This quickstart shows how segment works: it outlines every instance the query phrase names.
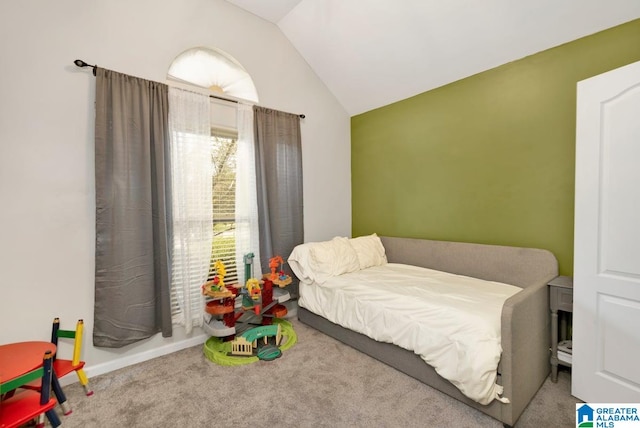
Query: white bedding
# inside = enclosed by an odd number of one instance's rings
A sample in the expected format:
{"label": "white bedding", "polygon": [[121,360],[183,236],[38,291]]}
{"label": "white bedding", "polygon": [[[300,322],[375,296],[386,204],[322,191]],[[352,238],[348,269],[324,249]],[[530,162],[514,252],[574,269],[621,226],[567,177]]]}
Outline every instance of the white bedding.
{"label": "white bedding", "polygon": [[334,323],[363,334],[378,341],[392,343],[418,354],[442,376],[450,381],[466,396],[482,404],[487,404],[496,399],[508,401],[502,397],[502,387],[497,384],[497,368],[501,354],[501,311],[505,300],[519,291],[519,287],[407,265],[390,263],[332,277],[322,284],[301,281],[299,305]]}

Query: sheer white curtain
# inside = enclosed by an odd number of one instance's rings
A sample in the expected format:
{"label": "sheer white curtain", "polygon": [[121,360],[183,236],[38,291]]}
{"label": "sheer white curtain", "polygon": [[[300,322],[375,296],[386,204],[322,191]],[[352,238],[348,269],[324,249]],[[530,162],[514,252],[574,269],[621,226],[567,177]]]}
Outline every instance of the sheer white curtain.
{"label": "sheer white curtain", "polygon": [[244,255],[250,253],[254,254],[252,275],[261,279],[262,271],[260,264],[259,243],[258,214],[256,184],[255,151],[254,142],[254,123],[252,106],[238,103],[237,126],[238,135],[237,146],[235,216],[236,265],[238,269],[238,277],[240,284],[245,284],[247,279],[244,273]]}
{"label": "sheer white curtain", "polygon": [[175,88],[169,88],[169,121],[171,157],[172,191],[173,198],[172,209],[172,285],[175,298],[173,316],[173,323],[184,325],[188,334],[194,326],[201,326],[203,321],[204,301],[200,287],[207,280],[212,250],[213,233],[212,184],[213,168],[210,117],[210,101],[209,96]]}

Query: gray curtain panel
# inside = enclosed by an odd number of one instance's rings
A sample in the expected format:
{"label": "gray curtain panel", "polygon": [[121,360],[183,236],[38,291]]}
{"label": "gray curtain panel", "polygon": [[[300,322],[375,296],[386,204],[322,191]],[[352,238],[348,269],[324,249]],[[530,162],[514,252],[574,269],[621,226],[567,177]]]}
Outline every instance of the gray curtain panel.
{"label": "gray curtain panel", "polygon": [[[254,116],[256,155],[256,166],[261,265],[268,266],[268,260],[278,254],[286,260],[295,246],[303,242],[303,194],[300,119],[298,115],[278,111],[262,107],[254,106]],[[284,269],[295,281],[287,288],[293,298],[298,297],[298,286],[296,278],[286,264]]]}
{"label": "gray curtain panel", "polygon": [[168,230],[170,211],[170,179],[168,117],[168,89],[166,85],[99,68],[96,74],[95,166],[96,184],[96,246],[94,346],[117,348],[149,337],[161,331],[164,337],[172,335],[168,243]]}

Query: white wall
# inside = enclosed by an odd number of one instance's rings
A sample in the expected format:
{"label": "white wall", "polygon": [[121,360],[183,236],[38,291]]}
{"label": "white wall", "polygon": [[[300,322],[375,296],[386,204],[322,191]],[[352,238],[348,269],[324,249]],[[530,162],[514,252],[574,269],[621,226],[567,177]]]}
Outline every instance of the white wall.
{"label": "white wall", "polygon": [[72,327],[78,318],[84,318],[87,329],[84,355],[90,376],[190,344],[202,342],[201,336],[186,342],[183,331],[177,328],[172,339],[155,338],[117,350],[93,348],[91,335],[93,325],[95,212],[93,128],[94,124],[94,78],[89,69],[80,69],[71,63],[77,59],[131,75],[164,82],[169,64],[180,52],[195,46],[218,47],[235,57],[250,73],[258,90],[260,105],[285,111],[306,114],[302,127],[306,240],[320,240],[351,233],[350,152],[350,117],[275,26],[221,0],[58,0],[1,1],[0,5],[0,343],[48,339],[52,318],[60,316],[64,327]]}

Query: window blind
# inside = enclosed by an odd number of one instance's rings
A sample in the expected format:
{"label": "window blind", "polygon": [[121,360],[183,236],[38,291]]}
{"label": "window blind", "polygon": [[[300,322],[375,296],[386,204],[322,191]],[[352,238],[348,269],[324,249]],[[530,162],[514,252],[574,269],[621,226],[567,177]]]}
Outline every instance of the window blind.
{"label": "window blind", "polygon": [[[211,159],[213,171],[212,187],[213,209],[213,221],[211,225],[213,232],[213,244],[211,249],[210,266],[208,280],[212,280],[216,273],[214,266],[215,261],[220,260],[225,264],[226,274],[224,279],[226,284],[235,284],[238,280],[238,270],[236,266],[235,225],[235,199],[237,132],[219,129],[212,129],[211,144]],[[171,297],[172,316],[175,323],[182,320],[183,314],[179,303],[183,292],[180,288],[172,286]],[[201,288],[202,284],[192,284],[188,298],[193,305],[203,305],[204,301]],[[172,276],[172,285],[181,281],[179,272]],[[198,323],[201,313],[193,314],[191,322]],[[189,221],[200,221],[197,219],[189,219]]]}

